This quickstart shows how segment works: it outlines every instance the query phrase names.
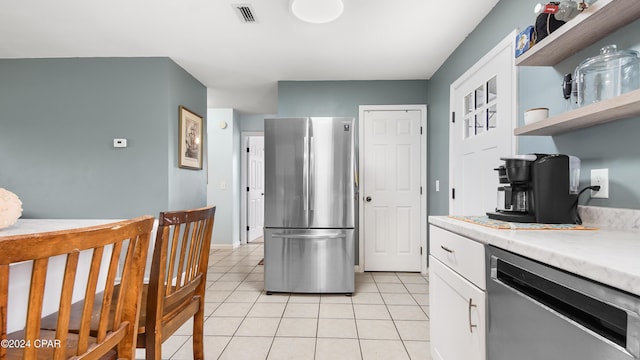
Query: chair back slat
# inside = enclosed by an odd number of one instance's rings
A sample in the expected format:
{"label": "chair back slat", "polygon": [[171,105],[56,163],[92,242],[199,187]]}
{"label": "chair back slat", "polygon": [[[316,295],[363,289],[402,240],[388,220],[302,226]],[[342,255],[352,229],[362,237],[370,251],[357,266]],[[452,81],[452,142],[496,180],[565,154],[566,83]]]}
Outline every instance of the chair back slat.
{"label": "chair back slat", "polygon": [[176,226],[174,231],[182,232],[181,249],[179,254],[175,254],[178,256],[178,263],[177,272],[170,274],[175,284],[173,287],[173,291],[179,290],[181,286],[185,268],[185,261],[187,257],[187,246],[190,240],[189,236],[191,229],[191,223],[187,223],[183,225]]}
{"label": "chair back slat", "polygon": [[60,347],[55,348],[54,353],[54,360],[66,359],[66,354],[67,340],[66,335],[69,329],[69,319],[71,312],[71,305],[75,280],[76,280],[77,268],[80,252],[78,249],[68,254],[66,261],[65,270],[62,286],[62,292],[60,298],[60,303],[58,312],[60,316],[58,319],[56,330],[56,339],[60,339],[61,342]]}
{"label": "chair back slat", "polygon": [[[0,338],[23,339],[32,343],[37,339],[51,339],[59,342],[53,347],[28,346],[21,352],[0,348],[0,359],[17,357],[27,359],[45,358],[56,359],[65,359],[71,356],[80,359],[98,359],[116,349],[118,358],[135,359],[135,346],[145,261],[153,224],[153,216],[144,216],[139,218],[86,228],[35,234],[7,236],[0,239]],[[23,331],[7,334],[8,297],[10,268],[11,264],[24,261],[32,261],[31,282],[29,290],[25,327]],[[106,316],[100,316],[98,336],[91,329],[91,305],[87,305],[82,314],[78,331],[70,331],[73,297],[84,293],[85,304],[93,304],[96,293],[102,291],[104,287],[103,305],[106,305]],[[59,301],[55,331],[40,329],[44,302]],[[126,251],[126,257],[120,281],[121,290],[117,299],[118,303],[116,314],[111,318],[109,312],[114,285],[118,280],[117,270],[120,253]],[[65,262],[61,280],[51,280],[57,279],[52,270],[54,262],[48,259],[63,255]],[[89,269],[78,267],[85,255],[90,256]],[[75,333],[73,340],[69,340],[70,332]],[[51,299],[52,294],[60,294],[56,299]],[[59,292],[51,291],[60,287]]]}
{"label": "chair back slat", "polygon": [[200,258],[202,257],[203,253],[203,247],[204,243],[203,238],[205,236],[206,226],[206,221],[199,220],[195,224],[196,230],[194,236],[194,243],[192,257],[191,255],[190,259],[192,265],[189,266],[189,272],[187,275],[188,280],[192,281],[197,275],[199,271]]}
{"label": "chair back slat", "polygon": [[[28,308],[25,331],[25,339],[36,339],[40,338],[40,321],[42,316],[43,296],[45,287],[47,270],[49,261],[49,258],[41,258],[33,261],[30,290],[28,304]],[[37,353],[37,349],[34,347],[25,347],[24,353],[25,358],[33,358]]]}
{"label": "chair back slat", "polygon": [[186,267],[183,272],[182,281],[181,285],[188,283],[191,279],[191,274],[193,270],[193,260],[195,255],[195,251],[197,247],[198,238],[199,222],[193,222],[190,227],[189,235],[184,234],[186,239],[188,236],[189,247],[187,256],[185,257],[186,261]]}
{"label": "chair back slat", "polygon": [[118,325],[122,322],[122,318],[124,314],[126,304],[124,300],[127,295],[125,290],[129,287],[129,279],[132,269],[131,268],[131,264],[134,257],[134,253],[135,247],[133,246],[129,246],[126,253],[125,258],[125,264],[123,267],[123,271],[120,282],[120,290],[117,295],[117,298],[115,308],[115,313],[113,313],[113,326],[112,330],[115,330]]}
{"label": "chair back slat", "polygon": [[[163,283],[168,280],[171,281],[175,270],[175,263],[178,256],[178,247],[180,235],[179,226],[175,227],[163,226],[162,229],[167,235],[171,234],[171,243],[170,241],[171,251],[168,257],[168,270],[166,274],[163,278]],[[172,288],[171,286],[165,288],[165,297],[171,294]],[[161,241],[163,242],[167,241],[167,238]],[[164,269],[159,269],[160,271],[164,271]],[[175,230],[178,229],[178,231]]]}
{"label": "chair back slat", "polygon": [[99,275],[101,267],[104,247],[98,247],[93,250],[91,263],[87,280],[86,288],[84,297],[85,305],[82,312],[78,337],[78,353],[83,353],[87,351],[89,344],[89,340],[92,311],[93,311],[93,306],[87,306],[87,304],[93,304],[95,297]]}
{"label": "chair back slat", "polygon": [[[100,319],[107,318],[110,316],[114,290],[120,256],[122,251],[123,243],[119,241],[119,243],[114,244],[112,251],[106,278],[105,288],[103,293],[103,297],[99,317]],[[103,322],[99,322],[96,338],[98,342],[103,341],[108,330],[114,330],[108,328],[109,323],[105,321]]]}

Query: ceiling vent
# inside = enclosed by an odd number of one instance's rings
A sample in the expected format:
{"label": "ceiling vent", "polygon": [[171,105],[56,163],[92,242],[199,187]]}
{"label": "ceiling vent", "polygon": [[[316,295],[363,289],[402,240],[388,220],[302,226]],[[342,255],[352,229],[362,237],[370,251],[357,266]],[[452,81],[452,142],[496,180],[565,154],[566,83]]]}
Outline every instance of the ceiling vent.
{"label": "ceiling vent", "polygon": [[250,4],[234,4],[232,5],[240,20],[244,23],[257,23],[257,20],[254,14],[254,10]]}

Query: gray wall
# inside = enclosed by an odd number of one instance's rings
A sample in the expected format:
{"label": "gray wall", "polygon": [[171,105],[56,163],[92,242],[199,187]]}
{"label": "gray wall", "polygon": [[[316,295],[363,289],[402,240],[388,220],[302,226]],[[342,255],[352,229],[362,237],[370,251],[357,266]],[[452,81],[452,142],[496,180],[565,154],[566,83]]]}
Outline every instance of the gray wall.
{"label": "gray wall", "polygon": [[426,80],[399,80],[397,81],[279,81],[278,86],[278,116],[283,117],[308,116],[350,116],[358,118],[359,105],[386,105],[425,104],[426,94]]}
{"label": "gray wall", "polygon": [[277,115],[271,114],[240,114],[239,119],[240,132],[264,132],[264,118],[272,118],[277,117]]}
{"label": "gray wall", "polygon": [[[173,206],[192,207],[205,205],[205,171],[177,170],[177,143],[178,104],[183,104],[203,115],[206,108],[206,88],[168,58],[76,58],[71,59],[24,59],[0,60],[0,185],[16,193],[23,200],[24,218],[123,218],[149,214],[154,215]],[[123,149],[112,148],[113,138],[128,138],[128,147]]]}
{"label": "gray wall", "polygon": [[[208,109],[208,119],[210,124],[208,128],[209,158],[209,170],[207,192],[207,205],[216,205],[216,223],[212,240],[214,245],[238,245],[240,240],[239,236],[240,226],[240,180],[239,176],[240,160],[240,133],[238,121],[239,115],[233,109],[228,108],[224,109]],[[222,121],[226,122],[227,127],[223,129],[219,126]]]}
{"label": "gray wall", "polygon": [[[449,188],[448,180],[449,87],[453,82],[516,27],[522,29],[534,22],[533,8],[537,0],[515,1],[501,0],[483,21],[454,52],[428,82],[427,100],[429,115],[429,211],[432,216],[448,214],[448,191],[441,190]],[[582,173],[580,187],[588,186],[590,169],[604,167],[610,170],[610,200],[588,200],[589,205],[633,208],[640,209],[640,188],[632,186],[640,175],[640,147],[636,146],[634,134],[640,133],[640,123],[634,118],[552,137],[518,137],[519,153],[544,152],[552,153],[557,152],[579,156],[582,161]],[[523,111],[529,108],[543,106],[549,107],[552,115],[565,111],[560,87],[562,74],[573,71],[580,61],[597,54],[602,45],[613,43],[624,49],[632,48],[637,50],[640,46],[640,39],[636,36],[640,31],[640,22],[637,21],[594,45],[578,53],[555,67],[519,67],[518,72],[519,124],[523,124]],[[435,192],[435,179],[440,179],[441,192]],[[584,195],[581,204],[586,202],[588,196]]]}
{"label": "gray wall", "polygon": [[[165,142],[169,144],[167,165],[169,182],[168,186],[169,200],[167,209],[174,210],[188,209],[205,206],[207,194],[207,171],[208,143],[206,139],[206,129],[208,128],[207,113],[206,87],[171,60],[167,59],[168,65],[168,78],[169,82],[168,93],[168,99],[165,105],[167,115],[166,124],[169,132]],[[178,161],[179,107],[181,105],[203,117],[204,121],[203,134],[204,143],[203,152],[203,170],[193,170],[178,168]]]}

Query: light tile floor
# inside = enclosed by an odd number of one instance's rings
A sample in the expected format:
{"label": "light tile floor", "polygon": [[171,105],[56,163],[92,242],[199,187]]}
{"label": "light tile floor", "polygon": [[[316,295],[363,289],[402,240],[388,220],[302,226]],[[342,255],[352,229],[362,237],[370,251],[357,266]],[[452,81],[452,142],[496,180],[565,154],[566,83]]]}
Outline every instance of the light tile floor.
{"label": "light tile floor", "polygon": [[[356,273],[356,288],[353,296],[337,295],[281,294],[266,295],[263,290],[263,266],[257,264],[263,257],[263,243],[251,243],[232,250],[212,250],[208,275],[208,288],[206,296],[206,318],[204,326],[206,359],[261,359],[331,360],[370,359],[429,359],[428,281],[423,275],[412,273]],[[163,344],[163,359],[192,359],[192,322],[188,322]],[[137,358],[144,359],[144,350],[138,350]]]}

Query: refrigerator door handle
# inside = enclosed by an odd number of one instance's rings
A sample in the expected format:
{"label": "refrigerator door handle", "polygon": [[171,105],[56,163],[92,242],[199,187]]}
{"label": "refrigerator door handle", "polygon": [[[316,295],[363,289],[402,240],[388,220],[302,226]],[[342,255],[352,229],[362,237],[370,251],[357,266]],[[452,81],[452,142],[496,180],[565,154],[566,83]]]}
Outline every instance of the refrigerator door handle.
{"label": "refrigerator door handle", "polygon": [[303,156],[303,209],[306,213],[309,209],[308,203],[309,201],[309,136],[304,136],[303,151],[304,153]]}
{"label": "refrigerator door handle", "polygon": [[309,180],[308,184],[309,188],[309,210],[315,210],[315,140],[312,135],[309,140],[310,145],[309,157],[310,161],[309,166]]}
{"label": "refrigerator door handle", "polygon": [[338,239],[347,237],[345,233],[321,234],[295,234],[279,233],[275,233],[271,235],[273,238],[294,239]]}

